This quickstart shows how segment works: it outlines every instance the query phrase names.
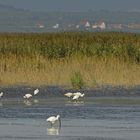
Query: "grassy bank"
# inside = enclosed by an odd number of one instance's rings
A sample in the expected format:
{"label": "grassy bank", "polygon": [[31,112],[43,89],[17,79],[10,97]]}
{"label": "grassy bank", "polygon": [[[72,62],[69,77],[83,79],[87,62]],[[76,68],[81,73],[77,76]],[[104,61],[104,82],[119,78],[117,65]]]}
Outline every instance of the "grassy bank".
{"label": "grassy bank", "polygon": [[84,82],[84,86],[88,86],[93,87],[98,85],[102,85],[109,84],[115,86],[120,85],[127,86],[131,86],[140,85],[140,34],[118,33],[58,33],[36,34],[6,34],[2,33],[0,36],[0,75],[1,73],[0,82],[1,85],[23,84],[38,85],[49,85],[53,84],[60,85],[72,85],[72,78],[76,73],[80,73],[81,78]]}

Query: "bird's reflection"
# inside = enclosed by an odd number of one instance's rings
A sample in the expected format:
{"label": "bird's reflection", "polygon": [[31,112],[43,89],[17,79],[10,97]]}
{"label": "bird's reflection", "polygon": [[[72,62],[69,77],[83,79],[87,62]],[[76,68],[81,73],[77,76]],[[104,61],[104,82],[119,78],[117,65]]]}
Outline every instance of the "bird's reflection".
{"label": "bird's reflection", "polygon": [[25,99],[23,102],[26,106],[32,106],[34,104],[38,104],[39,102],[40,101],[36,99],[32,100]]}
{"label": "bird's reflection", "polygon": [[31,106],[32,105],[32,101],[28,100],[24,100],[23,103],[27,106]]}
{"label": "bird's reflection", "polygon": [[68,100],[70,101],[66,101],[65,104],[67,106],[82,106],[86,103],[83,101],[72,101]]}
{"label": "bird's reflection", "polygon": [[45,130],[47,131],[47,135],[59,135],[60,133],[60,127],[49,127]]}
{"label": "bird's reflection", "polygon": [[2,101],[1,103],[0,101],[0,107],[4,106],[3,105]]}
{"label": "bird's reflection", "polygon": [[39,104],[39,100],[38,99],[34,99],[33,102],[37,104],[38,102]]}

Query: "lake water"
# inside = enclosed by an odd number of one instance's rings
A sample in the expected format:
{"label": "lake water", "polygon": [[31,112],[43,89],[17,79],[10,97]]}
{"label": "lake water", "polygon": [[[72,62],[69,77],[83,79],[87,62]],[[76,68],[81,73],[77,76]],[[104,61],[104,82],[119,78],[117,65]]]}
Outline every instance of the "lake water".
{"label": "lake water", "polygon": [[[40,96],[38,95],[29,100],[26,100],[19,96],[10,96],[4,97],[0,99],[0,140],[140,140],[140,96],[134,97],[98,97],[86,96],[78,101],[72,101],[62,96],[44,96]],[[46,122],[46,118],[53,115],[58,115],[56,114],[60,114],[61,118],[61,129],[58,123],[52,127]]]}

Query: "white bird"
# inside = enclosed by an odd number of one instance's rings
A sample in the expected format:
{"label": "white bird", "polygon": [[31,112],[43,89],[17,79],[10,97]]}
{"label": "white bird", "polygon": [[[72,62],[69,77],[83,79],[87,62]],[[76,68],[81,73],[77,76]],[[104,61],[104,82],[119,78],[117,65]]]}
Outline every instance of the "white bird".
{"label": "white bird", "polygon": [[23,98],[28,99],[32,97],[32,95],[30,94],[25,94],[23,97]]}
{"label": "white bird", "polygon": [[3,95],[3,92],[0,93],[0,99]]}
{"label": "white bird", "polygon": [[77,95],[81,97],[83,97],[85,95],[80,92],[77,92],[72,94],[75,95],[73,96]]}
{"label": "white bird", "polygon": [[69,97],[69,98],[73,96],[73,93],[69,92],[65,94],[64,95],[64,96]]}
{"label": "white bird", "polygon": [[73,100],[78,100],[80,96],[78,95],[74,95],[72,99]]}
{"label": "white bird", "polygon": [[85,94],[84,93],[82,94],[78,94],[73,96],[72,100],[78,100],[80,96],[81,97],[84,97]]}
{"label": "white bird", "polygon": [[80,95],[80,97],[84,97],[86,95],[84,93]]}
{"label": "white bird", "polygon": [[34,90],[34,95],[38,94],[39,93],[39,89],[35,89],[37,90]]}
{"label": "white bird", "polygon": [[57,122],[58,120],[61,127],[61,124],[60,115],[55,116],[57,117],[53,116],[52,116],[46,119],[46,121],[51,123],[51,126]]}

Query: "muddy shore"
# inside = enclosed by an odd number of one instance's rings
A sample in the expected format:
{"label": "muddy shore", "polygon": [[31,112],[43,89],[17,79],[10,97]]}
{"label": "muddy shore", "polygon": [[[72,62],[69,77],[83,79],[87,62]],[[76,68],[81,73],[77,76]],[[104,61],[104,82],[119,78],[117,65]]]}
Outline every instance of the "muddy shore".
{"label": "muddy shore", "polygon": [[1,87],[0,90],[1,91],[2,91],[7,94],[5,94],[4,98],[16,98],[25,94],[26,93],[33,93],[33,90],[37,88],[39,88],[41,94],[39,94],[39,97],[42,98],[46,96],[53,97],[53,96],[57,97],[61,97],[65,94],[63,93],[71,92],[75,92],[79,91],[86,94],[86,97],[112,97],[110,96],[117,97],[131,97],[140,96],[140,86],[132,87],[133,88],[118,87],[105,86],[93,88],[74,89],[72,89],[67,87],[57,86],[45,86],[35,87],[22,85],[18,85],[18,86],[5,87]]}

